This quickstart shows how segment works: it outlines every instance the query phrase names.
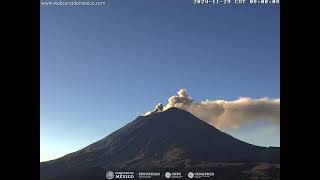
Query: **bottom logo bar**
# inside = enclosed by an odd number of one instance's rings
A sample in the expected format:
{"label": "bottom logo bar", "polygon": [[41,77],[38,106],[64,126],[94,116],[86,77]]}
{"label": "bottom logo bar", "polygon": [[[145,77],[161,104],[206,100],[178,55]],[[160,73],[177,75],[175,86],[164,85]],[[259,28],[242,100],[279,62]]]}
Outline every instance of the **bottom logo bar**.
{"label": "bottom logo bar", "polygon": [[139,172],[129,171],[109,171],[109,169],[106,173],[106,179],[154,179],[200,179],[204,178],[204,179],[208,178],[209,179],[215,176],[214,172],[178,172],[174,171],[170,172],[169,171],[165,172],[156,172],[152,171],[148,172],[143,171]]}

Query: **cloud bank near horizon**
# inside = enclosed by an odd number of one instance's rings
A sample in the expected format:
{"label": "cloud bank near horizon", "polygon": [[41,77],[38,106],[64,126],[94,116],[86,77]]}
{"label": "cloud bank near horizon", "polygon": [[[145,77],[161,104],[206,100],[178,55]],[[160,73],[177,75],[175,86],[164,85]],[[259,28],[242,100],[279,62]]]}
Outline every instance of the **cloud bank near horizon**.
{"label": "cloud bank near horizon", "polygon": [[237,99],[232,101],[222,100],[214,100],[196,101],[191,98],[187,93],[187,89],[181,89],[176,93],[178,94],[173,96],[168,99],[168,104],[164,106],[161,103],[157,104],[154,110],[146,113],[145,115],[150,115],[151,113],[155,113],[164,111],[172,107],[175,107],[183,109],[191,113],[196,116],[200,119],[214,126],[219,129],[239,128],[241,125],[255,122],[265,120],[269,120],[274,124],[279,125],[280,121],[280,98],[274,99],[270,99],[266,97],[258,99],[253,99],[249,97],[240,97]]}

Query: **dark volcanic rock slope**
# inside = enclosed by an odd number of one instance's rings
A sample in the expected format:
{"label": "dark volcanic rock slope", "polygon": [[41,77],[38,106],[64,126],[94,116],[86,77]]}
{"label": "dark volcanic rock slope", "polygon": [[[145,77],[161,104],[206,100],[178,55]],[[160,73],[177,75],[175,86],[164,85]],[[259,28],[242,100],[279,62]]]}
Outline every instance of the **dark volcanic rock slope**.
{"label": "dark volcanic rock slope", "polygon": [[97,142],[88,146],[81,150],[51,161],[40,163],[41,177],[46,178],[70,173],[79,171],[83,172],[84,169],[92,168],[109,169],[113,168],[136,169],[152,169],[177,168],[182,169],[209,165],[216,162],[229,163],[245,163],[260,162],[279,163],[280,155],[280,148],[272,148],[260,147],[249,144],[234,138],[227,134],[202,121],[188,112],[177,108],[172,108],[160,113],[154,113],[148,116],[140,116],[130,123]]}

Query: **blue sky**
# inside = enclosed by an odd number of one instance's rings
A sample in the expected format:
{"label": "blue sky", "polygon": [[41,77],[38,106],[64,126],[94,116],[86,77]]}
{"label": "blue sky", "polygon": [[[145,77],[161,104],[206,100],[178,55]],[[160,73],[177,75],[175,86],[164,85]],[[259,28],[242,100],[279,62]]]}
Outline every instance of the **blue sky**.
{"label": "blue sky", "polygon": [[[266,97],[275,98],[280,98],[280,22],[279,7],[274,5],[258,6],[217,6],[213,5],[201,6],[192,5],[192,1],[173,1],[167,0],[157,1],[139,0],[131,1],[127,0],[119,1],[110,0],[106,6],[92,7],[41,7],[41,130],[41,161],[56,158],[79,149],[102,138],[126,124],[145,112],[151,110],[159,102],[166,104],[168,98],[173,95],[181,88],[186,88],[191,96],[196,100],[215,99],[233,100],[241,96],[256,98]],[[253,144],[268,146],[280,146],[279,127],[270,124],[266,121],[247,125],[239,129],[226,131],[235,137]]]}

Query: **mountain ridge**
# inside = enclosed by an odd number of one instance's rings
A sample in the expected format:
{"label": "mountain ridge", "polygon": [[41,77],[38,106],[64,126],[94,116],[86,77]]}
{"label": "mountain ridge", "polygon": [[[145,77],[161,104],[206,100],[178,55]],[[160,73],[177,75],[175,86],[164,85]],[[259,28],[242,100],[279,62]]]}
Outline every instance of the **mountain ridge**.
{"label": "mountain ridge", "polygon": [[40,170],[43,178],[52,177],[58,174],[63,174],[84,169],[92,168],[111,169],[180,169],[197,168],[211,166],[215,163],[256,163],[260,162],[271,163],[280,163],[280,148],[276,147],[264,147],[253,145],[237,139],[226,133],[210,125],[188,112],[178,108],[171,108],[165,111],[153,113],[146,116],[139,116],[131,122],[96,142],[91,144],[80,150],[69,154],[55,160],[40,163]]}

